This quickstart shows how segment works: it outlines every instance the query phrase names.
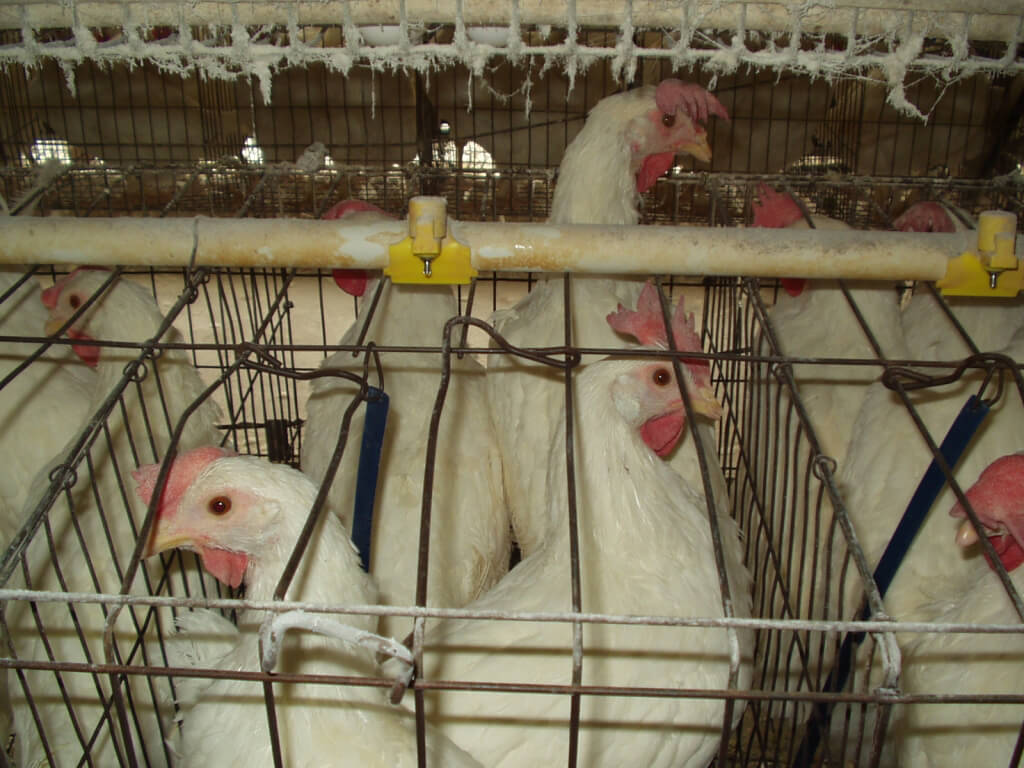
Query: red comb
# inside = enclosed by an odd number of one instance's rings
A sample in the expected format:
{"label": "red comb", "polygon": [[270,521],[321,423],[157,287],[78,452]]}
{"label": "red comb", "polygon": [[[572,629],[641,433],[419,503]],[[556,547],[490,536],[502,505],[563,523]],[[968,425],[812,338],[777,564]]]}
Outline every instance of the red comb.
{"label": "red comb", "polygon": [[364,295],[368,281],[368,274],[366,270],[356,269],[334,269],[332,272],[332,277],[338,287],[342,290],[350,295],[358,297]]}
{"label": "red comb", "polygon": [[[964,494],[981,519],[994,528],[1002,524],[1024,547],[1024,453],[1015,453],[1000,458],[992,462],[980,475],[977,481]],[[950,511],[950,515],[963,518],[966,514],[958,501]]]}
{"label": "red comb", "polygon": [[663,114],[674,114],[681,109],[695,122],[705,122],[711,114],[729,120],[728,112],[715,96],[699,85],[685,82],[676,78],[668,78],[659,83],[655,92],[655,101],[658,108]]}
{"label": "red comb", "polygon": [[[607,321],[614,330],[634,337],[641,345],[667,348],[667,336],[658,292],[653,283],[649,281],[644,287],[638,299],[636,311],[629,310],[620,304],[617,311],[607,315]],[[671,319],[676,348],[681,351],[702,351],[700,339],[695,329],[694,315],[685,313],[684,299],[681,295]],[[697,387],[710,386],[710,365],[706,359],[683,359],[690,369]]]}
{"label": "red comb", "polygon": [[[355,269],[333,269],[332,277],[339,288],[350,295],[358,297],[364,295],[368,280],[367,270]],[[321,218],[328,220],[341,219],[351,214],[363,212],[375,212],[393,219],[394,217],[373,204],[357,199],[347,199],[337,203],[325,212]]]}
{"label": "red comb", "polygon": [[[607,316],[608,323],[616,331],[633,336],[641,345],[667,347],[667,336],[658,292],[653,283],[648,281],[641,292],[635,311],[627,309],[620,303],[616,311]],[[681,296],[672,316],[672,327],[677,348],[686,351],[701,351],[700,337],[696,334],[693,315],[685,313],[683,296]]]}
{"label": "red comb", "polygon": [[47,309],[52,310],[56,308],[59,298],[61,292],[68,277],[64,277],[59,280],[49,287],[42,291],[41,296],[41,300],[43,304]]}
{"label": "red comb", "polygon": [[914,204],[893,222],[895,228],[900,231],[907,232],[934,232],[951,233],[956,231],[956,226],[943,205],[937,202],[929,201]]}
{"label": "red comb", "polygon": [[322,215],[322,219],[328,220],[339,219],[350,214],[360,212],[376,212],[391,217],[385,211],[371,203],[357,199],[347,199],[337,203],[329,209]]}
{"label": "red comb", "polygon": [[[232,450],[215,446],[204,446],[179,455],[173,460],[158,507],[158,514],[162,516],[175,513],[182,497],[189,487],[204,468],[214,461],[222,458],[238,455]],[[136,492],[145,504],[149,505],[154,491],[161,463],[142,465],[131,473],[137,484]]]}
{"label": "red comb", "polygon": [[803,213],[799,206],[788,193],[779,192],[764,184],[760,184],[758,188],[758,199],[751,204],[754,212],[753,226],[765,228],[785,228],[802,219]]}

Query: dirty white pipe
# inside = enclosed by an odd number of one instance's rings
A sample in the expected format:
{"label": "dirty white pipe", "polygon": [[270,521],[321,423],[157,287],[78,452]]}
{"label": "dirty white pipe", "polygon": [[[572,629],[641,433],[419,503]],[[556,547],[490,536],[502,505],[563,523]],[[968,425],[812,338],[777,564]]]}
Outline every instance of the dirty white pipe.
{"label": "dirty white pipe", "polygon": [[897,279],[936,280],[945,275],[948,259],[960,253],[971,240],[963,235],[912,234],[847,230],[810,230],[668,226],[613,227],[588,225],[558,226],[543,224],[483,224],[457,221],[451,229],[459,240],[472,246],[474,267],[481,270],[700,275],[781,277]]}
{"label": "dirty white pipe", "polygon": [[[481,270],[622,274],[739,275],[770,277],[851,278],[937,280],[945,274],[948,260],[970,246],[973,233],[923,234],[844,230],[785,230],[672,226],[608,226],[462,222],[449,220],[449,232],[472,249],[472,266]],[[333,268],[382,268],[388,263],[388,246],[407,237],[407,222],[400,220],[215,219],[202,217],[169,219],[121,218],[0,217],[0,263],[84,264],[168,267],[205,266]]]}

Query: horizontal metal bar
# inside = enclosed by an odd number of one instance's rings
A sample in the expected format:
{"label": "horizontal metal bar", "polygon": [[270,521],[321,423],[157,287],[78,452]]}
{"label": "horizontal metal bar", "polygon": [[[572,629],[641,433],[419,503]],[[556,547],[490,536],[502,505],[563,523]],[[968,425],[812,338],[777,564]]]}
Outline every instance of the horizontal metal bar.
{"label": "horizontal metal bar", "polygon": [[243,599],[153,596],[0,589],[0,601],[23,601],[110,605],[252,610],[280,613],[294,611],[329,614],[395,616],[541,622],[573,622],[605,624],[780,630],[788,631],[953,633],[964,634],[1024,634],[1024,624],[932,623],[869,620],[865,621],[836,621],[801,619],[686,617],[647,615],[624,615],[581,612],[511,612],[407,606],[359,605],[280,601],[255,601]]}
{"label": "horizontal metal bar", "polygon": [[[891,689],[880,688],[873,692],[853,693],[825,693],[814,691],[796,691],[749,689],[660,688],[431,680],[416,679],[411,687],[422,690],[461,690],[554,695],[622,696],[652,698],[673,698],[757,701],[784,701],[848,703],[914,703],[1019,704],[1024,702],[1024,694],[903,694]],[[391,679],[318,674],[281,673],[200,667],[181,667],[146,665],[97,664],[0,658],[0,669],[22,669],[47,670],[86,674],[108,674],[180,678],[223,679],[258,682],[300,683],[388,688],[395,682]]]}
{"label": "horizontal metal bar", "polygon": [[[611,226],[449,221],[449,232],[471,249],[473,267],[483,270],[609,274],[650,274],[871,279],[886,280],[938,280],[945,275],[948,261],[970,245],[971,233],[927,234],[846,230],[808,230],[663,226]],[[180,219],[118,218],[10,217],[0,219],[0,264],[85,264],[100,265],[284,267],[377,269],[388,265],[388,247],[406,237],[406,222],[381,218],[373,222],[345,220],[184,218]]]}

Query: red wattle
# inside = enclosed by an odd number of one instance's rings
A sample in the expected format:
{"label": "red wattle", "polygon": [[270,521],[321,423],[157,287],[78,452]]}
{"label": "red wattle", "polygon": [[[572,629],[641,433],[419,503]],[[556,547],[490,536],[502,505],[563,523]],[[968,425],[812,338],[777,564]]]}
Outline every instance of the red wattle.
{"label": "red wattle", "polygon": [[636,174],[636,184],[637,192],[642,194],[655,184],[658,178],[671,168],[675,160],[675,154],[670,152],[646,156]]}
{"label": "red wattle", "polygon": [[366,290],[368,279],[367,271],[358,269],[334,269],[332,272],[332,277],[340,289],[349,294],[356,297],[363,296]]}
{"label": "red wattle", "polygon": [[[1003,535],[999,536],[993,536],[989,539],[999,558],[1007,572],[1012,572],[1024,562],[1024,551],[1012,536],[1008,535]],[[986,557],[990,567],[994,569],[994,564]]]}
{"label": "red wattle", "polygon": [[782,278],[781,283],[783,287],[790,296],[798,296],[802,293],[806,286],[806,279],[800,278]]}
{"label": "red wattle", "polygon": [[223,583],[233,588],[237,588],[241,585],[248,563],[246,555],[225,550],[210,548],[201,548],[199,552],[204,566],[213,576]]}
{"label": "red wattle", "polygon": [[[77,356],[87,365],[91,367],[97,367],[99,360],[101,347],[92,345],[85,345],[73,344],[72,349]],[[65,332],[71,339],[94,340],[89,335],[70,328]]]}
{"label": "red wattle", "polygon": [[645,444],[659,457],[665,457],[674,449],[681,437],[685,420],[685,412],[680,409],[646,421],[640,430],[641,436]]}

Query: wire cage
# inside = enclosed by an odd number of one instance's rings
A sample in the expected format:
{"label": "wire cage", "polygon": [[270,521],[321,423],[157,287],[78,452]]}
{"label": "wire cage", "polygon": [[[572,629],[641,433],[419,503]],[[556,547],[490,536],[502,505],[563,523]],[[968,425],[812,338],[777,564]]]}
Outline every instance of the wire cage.
{"label": "wire cage", "polygon": [[[941,200],[971,214],[998,208],[1021,213],[1020,9],[818,7],[739,3],[606,6],[579,1],[550,11],[519,2],[488,13],[462,2],[437,17],[411,3],[236,4],[8,4],[0,13],[0,197],[14,216],[318,218],[339,199],[359,198],[400,216],[412,195],[442,195],[456,220],[543,221],[549,216],[559,160],[594,104],[616,90],[680,75],[713,89],[731,116],[707,125],[714,156],[708,168],[682,159],[642,197],[643,223],[746,227],[761,183],[799,195],[810,211],[861,229],[890,229],[896,216],[917,201]],[[230,677],[247,681],[271,740],[278,741],[274,706],[283,678],[261,669],[226,670],[183,649],[176,627],[211,606],[229,624],[254,605],[203,572],[197,557],[183,552],[142,559],[147,509],[134,497],[133,469],[195,446],[199,410],[217,403],[216,430],[202,439],[297,468],[302,454],[311,378],[331,353],[352,348],[354,381],[339,442],[343,462],[358,451],[366,387],[380,386],[379,355],[433,354],[439,392],[446,386],[443,363],[464,353],[483,362],[543,355],[571,380],[604,354],[630,355],[630,348],[504,349],[487,319],[536,286],[533,274],[487,273],[458,292],[459,319],[433,330],[436,345],[375,348],[367,338],[349,347],[338,340],[356,313],[326,272],[292,269],[193,268],[186,270],[121,268],[89,300],[123,281],[144,289],[165,319],[142,338],[97,340],[122,359],[34,488],[1,560],[7,715],[15,733],[0,760],[18,766],[31,756],[58,765],[172,765],[179,719],[196,684]],[[837,312],[871,351],[788,353],[790,338],[773,311],[782,290],[774,279],[673,277],[659,282],[659,297],[693,306],[723,414],[705,458],[721,470],[752,585],[750,615],[648,617],[643,605],[618,620],[753,633],[751,683],[716,689],[589,690],[579,682],[546,690],[564,699],[566,740],[579,738],[579,696],[624,696],[729,702],[712,727],[723,743],[714,765],[896,765],[929,731],[923,712],[950,712],[946,730],[968,729],[982,710],[992,727],[1015,735],[1023,720],[1019,688],[945,688],[929,648],[979,638],[1012,662],[1024,612],[1012,572],[978,561],[972,573],[1006,605],[979,618],[952,600],[929,614],[903,610],[873,576],[887,540],[864,528],[856,515],[868,501],[824,445],[813,398],[816,371],[832,382],[848,371],[862,398],[895,397],[890,416],[920,437],[903,468],[917,480],[934,456],[950,486],[936,506],[961,500],[984,466],[1008,451],[1003,434],[1024,401],[1020,356],[997,355],[1012,338],[966,322],[961,303],[944,304],[934,336],[966,339],[956,359],[889,353],[856,285],[843,285]],[[930,408],[977,393],[992,413],[961,464],[943,468],[940,446],[953,414]],[[14,363],[1,383],[5,390],[71,342],[42,336],[2,332]],[[421,678],[403,703],[422,711],[421,694],[451,687],[537,694],[524,684]],[[381,674],[298,677],[342,689],[393,688],[395,677]],[[329,619],[402,613],[401,607],[303,604]],[[0,309],[30,285],[50,286],[63,270],[46,267],[4,291]],[[584,630],[609,619],[581,606],[551,619]],[[1013,738],[990,764],[1018,764],[1023,742]],[[927,285],[891,289],[893,304],[916,297],[933,296]],[[568,644],[566,665],[588,666],[587,647]],[[188,388],[170,388],[172,364],[190,368]],[[430,623],[445,610],[407,608]],[[551,763],[582,764],[571,749]],[[258,609],[281,612],[295,606],[280,600]],[[302,758],[283,750],[275,759],[284,766]],[[988,599],[971,584],[967,602]]]}

